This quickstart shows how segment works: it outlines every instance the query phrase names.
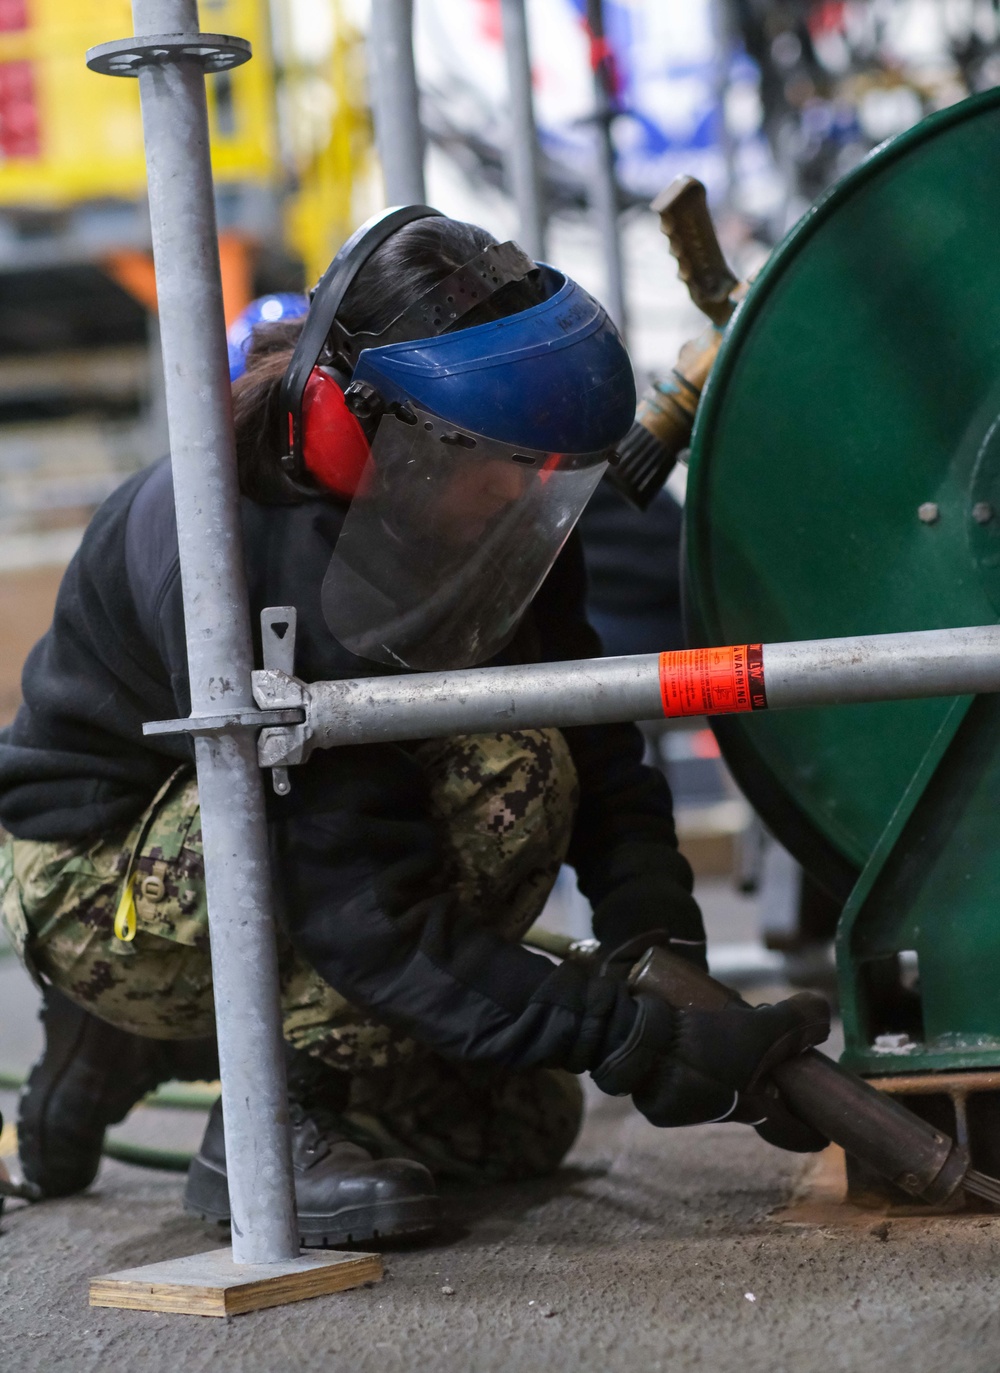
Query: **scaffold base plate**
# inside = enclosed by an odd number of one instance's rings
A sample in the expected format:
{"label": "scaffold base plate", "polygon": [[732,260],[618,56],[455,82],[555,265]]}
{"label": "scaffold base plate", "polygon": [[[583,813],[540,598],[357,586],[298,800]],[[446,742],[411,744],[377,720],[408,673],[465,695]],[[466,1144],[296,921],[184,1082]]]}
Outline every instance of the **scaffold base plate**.
{"label": "scaffold base plate", "polygon": [[225,1317],[341,1291],[381,1280],[384,1271],[380,1254],[306,1251],[297,1258],[274,1264],[234,1264],[230,1247],[124,1270],[91,1279],[89,1300],[92,1307],[112,1307],[206,1316]]}

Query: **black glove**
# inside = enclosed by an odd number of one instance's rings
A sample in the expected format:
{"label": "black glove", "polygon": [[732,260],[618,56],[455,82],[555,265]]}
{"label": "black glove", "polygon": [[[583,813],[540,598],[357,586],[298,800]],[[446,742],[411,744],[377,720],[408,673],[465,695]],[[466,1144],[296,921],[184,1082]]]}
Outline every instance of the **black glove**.
{"label": "black glove", "polygon": [[825,1040],[829,1033],[829,1008],[822,996],[802,992],[773,1006],[752,1007],[737,1001],[717,1011],[679,1009],[642,992],[634,997],[637,1013],[629,1035],[591,1072],[597,1086],[613,1095],[631,1094],[638,1109],[656,1126],[678,1126],[727,1120],[750,1122],[767,1141],[795,1151],[811,1151],[825,1146],[822,1136],[792,1116],[774,1092],[761,1086],[774,1065]]}
{"label": "black glove", "polygon": [[591,955],[598,971],[598,975],[620,982],[626,980],[635,965],[649,949],[662,948],[682,958],[704,972],[708,972],[707,945],[705,940],[677,936],[667,929],[657,927],[645,931],[610,949],[599,943]]}
{"label": "black glove", "polygon": [[661,946],[707,971],[706,940],[701,911],[692,894],[690,869],[682,855],[675,850],[650,844],[633,843],[621,846],[612,871],[615,883],[594,904],[593,931],[600,944],[599,960],[609,975],[624,962],[627,971],[638,956],[649,947]]}
{"label": "black glove", "polygon": [[774,1082],[766,1082],[754,1092],[741,1098],[743,1110],[738,1118],[753,1126],[760,1137],[776,1147],[795,1152],[816,1152],[827,1147],[830,1141],[816,1129],[791,1113]]}

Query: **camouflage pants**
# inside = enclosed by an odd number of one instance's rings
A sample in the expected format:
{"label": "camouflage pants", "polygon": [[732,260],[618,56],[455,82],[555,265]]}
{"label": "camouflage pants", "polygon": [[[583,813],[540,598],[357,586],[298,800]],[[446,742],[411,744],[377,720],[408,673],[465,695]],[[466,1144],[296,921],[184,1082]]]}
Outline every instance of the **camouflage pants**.
{"label": "camouflage pants", "polygon": [[[194,776],[185,769],[170,780],[130,830],[81,845],[8,839],[0,848],[0,918],[26,966],[97,1016],[135,1034],[164,1039],[202,1038],[215,1030],[198,794]],[[521,1071],[447,1062],[346,1002],[285,942],[279,950],[285,1039],[352,1076],[345,1125],[380,1152],[415,1157],[441,1174],[476,1179],[527,1176],[555,1168],[579,1127],[582,1097],[577,1079],[553,1069]],[[576,775],[567,747],[558,730],[544,730],[428,741],[413,750],[429,781],[432,812],[442,831],[447,879],[461,902],[506,939],[519,940],[540,913],[567,850],[576,802]],[[137,932],[130,942],[115,937],[114,918],[128,872],[132,873]]]}

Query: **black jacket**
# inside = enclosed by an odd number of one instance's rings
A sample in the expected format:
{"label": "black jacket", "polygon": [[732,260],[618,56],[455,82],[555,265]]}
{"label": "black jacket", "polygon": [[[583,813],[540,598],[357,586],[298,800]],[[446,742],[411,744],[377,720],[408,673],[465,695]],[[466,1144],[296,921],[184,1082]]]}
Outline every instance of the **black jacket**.
{"label": "black jacket", "polygon": [[[288,933],[307,958],[338,991],[447,1055],[522,1065],[547,1062],[581,1071],[599,1061],[632,1024],[633,1004],[619,987],[486,934],[457,903],[443,878],[438,833],[430,817],[424,776],[404,745],[374,745],[321,751],[295,772],[290,797],[269,797],[271,828]],[[23,674],[23,703],[13,724],[0,733],[0,823],[18,838],[79,840],[134,821],[178,762],[194,756],[187,737],[143,738],[142,722],[189,713],[181,589],[169,462],[163,461],[126,482],[97,512],[62,582],[51,629],[30,653]],[[582,890],[595,906],[595,934],[610,945],[659,925],[682,937],[700,938],[700,916],[692,899],[690,869],[677,851],[669,792],[661,776],[641,764],[642,738],[632,725],[565,730],[580,779],[581,799],[569,856]],[[323,576],[344,516],[335,500],[269,507],[243,499],[243,522],[252,620],[268,604],[298,607],[296,671],[304,680],[345,679],[392,672],[347,653],[326,630],[319,599]],[[539,592],[515,640],[494,662],[550,661],[596,655],[601,646],[583,616],[585,580],[578,542],[572,538]]]}

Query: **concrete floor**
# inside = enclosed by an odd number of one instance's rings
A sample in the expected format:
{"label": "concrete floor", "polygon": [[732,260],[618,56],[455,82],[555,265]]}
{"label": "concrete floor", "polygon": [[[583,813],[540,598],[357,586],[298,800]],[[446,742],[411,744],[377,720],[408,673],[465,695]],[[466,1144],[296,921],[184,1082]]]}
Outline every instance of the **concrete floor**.
{"label": "concrete floor", "polygon": [[0,1364],[12,1373],[65,1368],[84,1373],[226,1370],[273,1373],[323,1366],[365,1373],[487,1373],[491,1370],[713,1370],[717,1373],[802,1373],[806,1370],[996,1373],[1000,1343],[1000,1316],[993,1276],[1000,1258],[1000,1221],[893,1225],[885,1242],[868,1231],[777,1227],[766,1216],[786,1193],[797,1164],[760,1143],[745,1127],[706,1127],[679,1133],[655,1132],[618,1101],[596,1102],[568,1166],[551,1181],[448,1196],[448,1228],[433,1247],[387,1255],[387,1278],[371,1288],[223,1321],[201,1318],[87,1309],[87,1279],[100,1273],[211,1247],[198,1226],[179,1211],[180,1179],[108,1163],[93,1193],[66,1202],[9,1210],[0,1244]]}
{"label": "concrete floor", "polygon": [[[380,1373],[576,1372],[849,1373],[995,1373],[1000,1364],[1000,1310],[993,1278],[1000,1264],[1000,1217],[890,1221],[887,1239],[876,1226],[777,1225],[768,1215],[788,1197],[803,1163],[764,1145],[746,1126],[714,1126],[674,1132],[653,1130],[623,1102],[594,1094],[580,1140],[559,1175],[543,1182],[447,1194],[445,1229],[433,1245],[386,1254],[387,1277],[374,1287],[226,1320],[89,1309],[87,1279],[100,1273],[211,1248],[215,1242],[179,1207],[183,1178],[107,1162],[90,1194],[37,1207],[9,1204],[0,1229],[0,1368],[6,1373],[47,1373],[56,1367],[78,1373],[226,1373],[299,1373],[304,1368]],[[0,962],[0,1059],[5,1067],[25,1066],[38,1048],[33,991],[15,962]],[[194,1148],[203,1122],[197,1114],[143,1109],[124,1128],[130,1138]],[[717,883],[703,894],[713,932],[739,938],[747,914]],[[4,1093],[0,1105],[10,1120],[14,1097]]]}

